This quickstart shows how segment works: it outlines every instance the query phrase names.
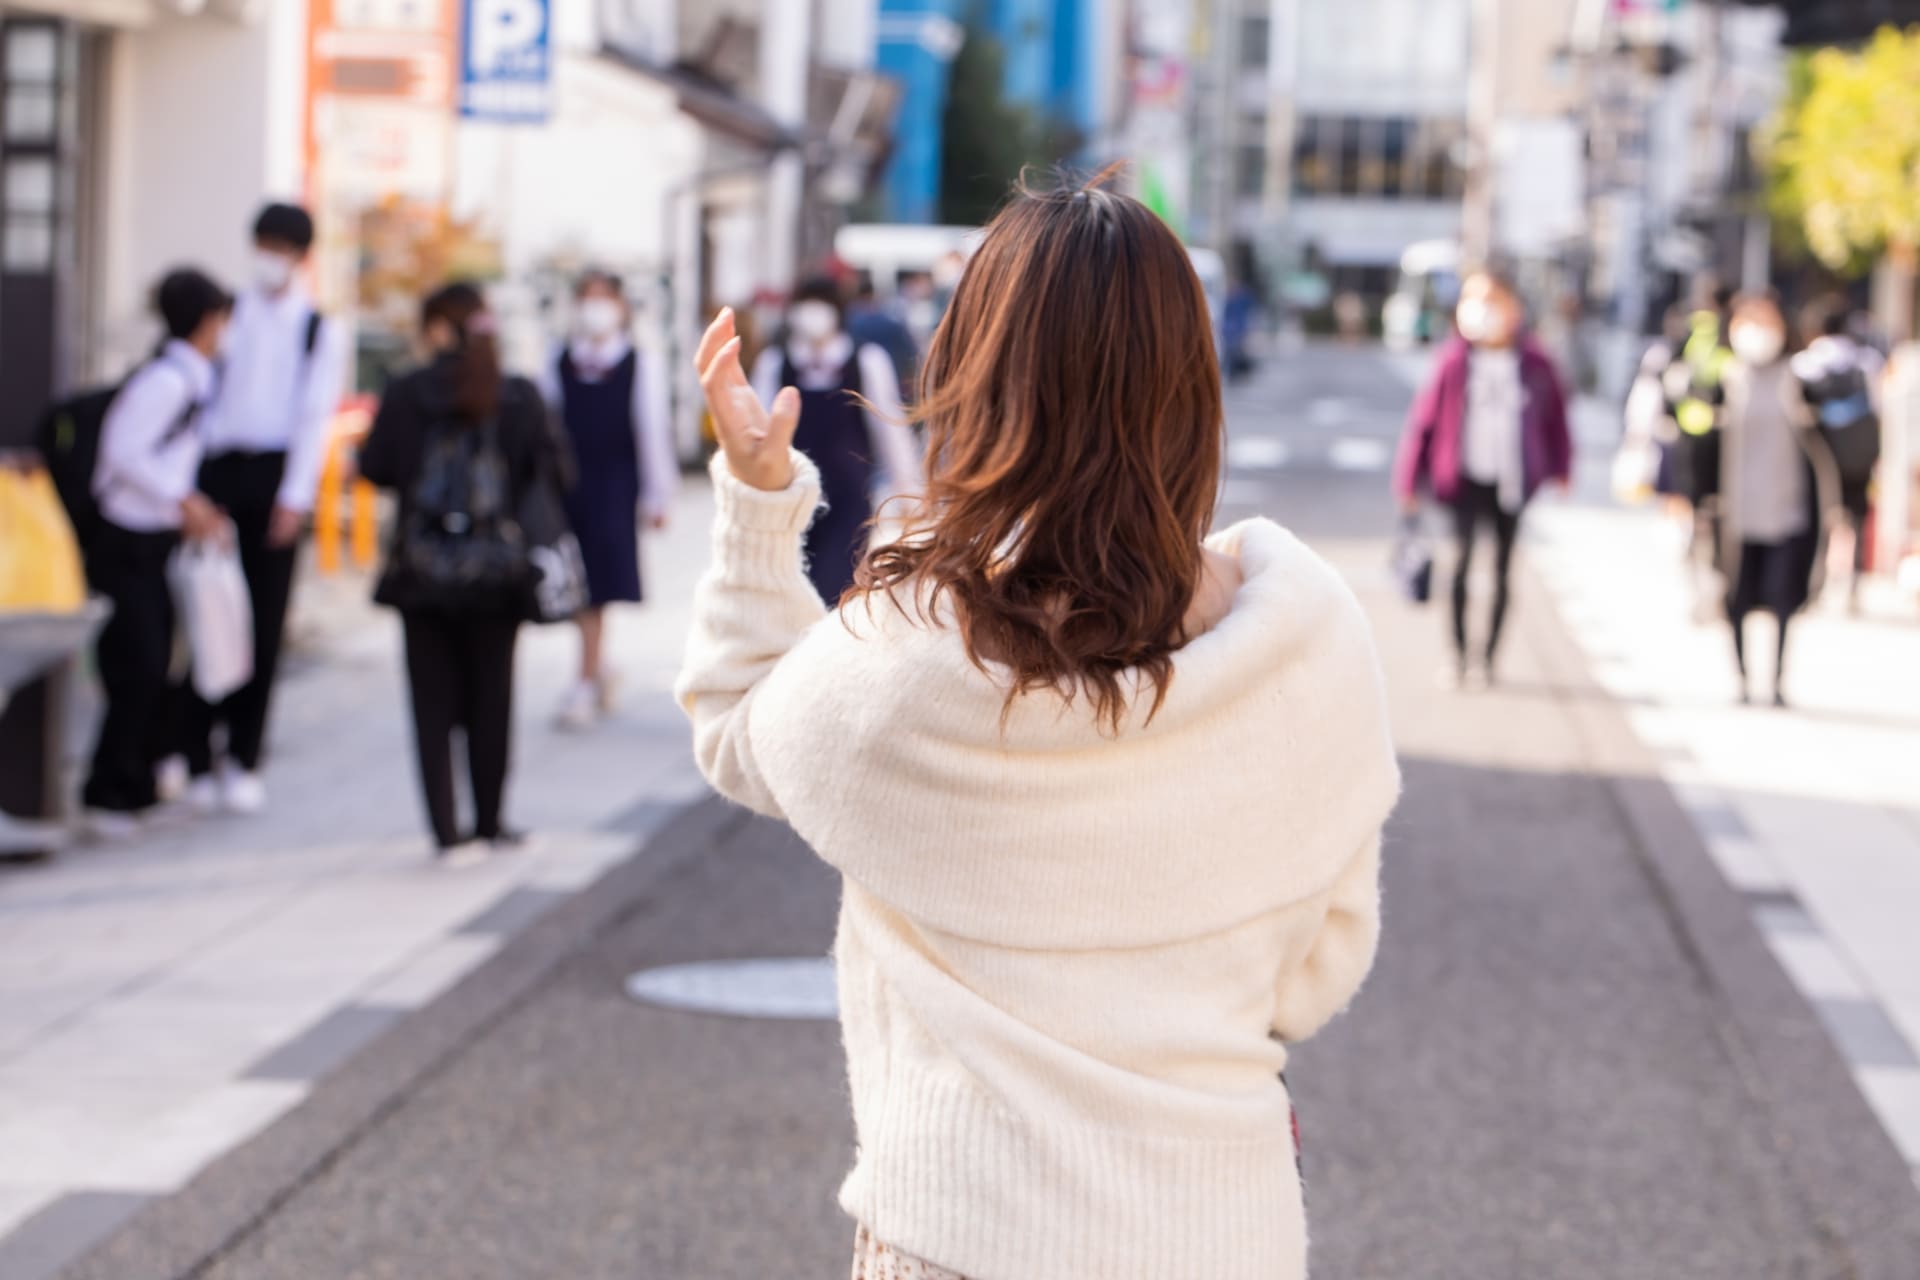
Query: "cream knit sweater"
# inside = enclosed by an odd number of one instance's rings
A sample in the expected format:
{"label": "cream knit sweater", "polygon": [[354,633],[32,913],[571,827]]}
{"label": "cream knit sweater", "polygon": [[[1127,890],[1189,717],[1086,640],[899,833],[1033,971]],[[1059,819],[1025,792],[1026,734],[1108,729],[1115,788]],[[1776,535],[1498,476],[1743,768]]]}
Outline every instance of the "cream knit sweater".
{"label": "cream knit sweater", "polygon": [[1052,694],[1023,697],[1002,729],[1003,688],[968,661],[955,631],[874,603],[830,620],[801,570],[801,537],[818,501],[818,473],[797,454],[795,483],[778,494],[749,489],[717,462],[714,562],[700,588],[679,698],[693,721],[699,764],[722,794],[790,824],[845,880],[835,952],[859,1155],[840,1202],[881,1241],[977,1280],[1295,1280],[1305,1274],[1306,1233],[1281,1070],[1289,1044],[1310,1036],[1351,999],[1371,964],[1377,936],[1379,838],[1399,786],[1376,659],[1364,615],[1338,576],[1287,532],[1264,520],[1235,525],[1210,544],[1238,558],[1245,577],[1226,619],[1179,651],[1166,703],[1148,725],[1137,711],[1114,739]]}

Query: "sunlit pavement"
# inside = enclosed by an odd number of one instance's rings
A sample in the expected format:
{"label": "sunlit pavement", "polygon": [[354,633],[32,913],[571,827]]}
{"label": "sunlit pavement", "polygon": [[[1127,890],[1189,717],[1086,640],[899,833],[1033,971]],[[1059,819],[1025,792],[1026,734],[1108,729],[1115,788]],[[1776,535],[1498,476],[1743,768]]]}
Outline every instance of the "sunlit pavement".
{"label": "sunlit pavement", "polygon": [[[1377,624],[1408,787],[1390,834],[1382,963],[1353,1012],[1295,1058],[1318,1274],[1354,1278],[1920,1276],[1920,1197],[1911,1180],[1911,1006],[1894,918],[1912,915],[1914,795],[1900,793],[1899,760],[1919,758],[1912,671],[1898,684],[1893,623],[1808,622],[1792,669],[1798,711],[1734,711],[1717,636],[1687,623],[1657,517],[1577,501],[1536,511],[1501,687],[1479,696],[1439,692],[1442,619],[1399,602],[1387,574],[1386,456],[1419,361],[1363,348],[1316,347],[1275,362],[1232,396],[1232,469],[1223,519],[1264,512],[1292,526],[1345,570]],[[72,1277],[651,1277],[698,1279],[844,1275],[852,1231],[832,1203],[850,1145],[836,1032],[804,991],[735,990],[727,1005],[780,1018],[722,1017],[678,1007],[714,981],[709,961],[821,957],[831,937],[834,879],[784,833],[709,802],[687,812],[601,881],[514,928],[458,986],[418,984],[420,1008],[368,1028],[294,1096],[224,1139],[259,1131],[174,1195],[149,1199],[86,1183],[38,1210],[18,1236],[48,1259],[120,1226]],[[686,736],[643,698],[607,753],[547,735],[531,687],[519,793],[528,820],[585,831],[671,770]],[[397,812],[376,833],[396,861],[415,816],[401,725],[381,745]],[[685,562],[657,572],[662,629],[704,552],[677,536]],[[1612,424],[1589,406],[1581,418],[1597,476]],[[678,991],[672,1007],[637,1005],[625,992],[636,971],[643,991]],[[151,1027],[127,1052],[157,1054],[169,1037]],[[433,916],[437,886],[424,882],[411,910]],[[45,1115],[0,1092],[0,1116]],[[663,672],[678,637],[649,639]],[[0,1243],[0,1275],[46,1274],[17,1267]]]}

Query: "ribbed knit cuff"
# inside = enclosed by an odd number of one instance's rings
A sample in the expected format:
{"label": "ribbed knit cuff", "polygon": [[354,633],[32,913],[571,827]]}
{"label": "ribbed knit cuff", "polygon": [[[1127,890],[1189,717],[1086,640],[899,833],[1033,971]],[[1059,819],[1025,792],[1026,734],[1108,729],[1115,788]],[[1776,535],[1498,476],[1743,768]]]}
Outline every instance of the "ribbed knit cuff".
{"label": "ribbed knit cuff", "polygon": [[733,476],[723,453],[715,453],[709,468],[715,491],[719,524],[724,527],[762,532],[803,534],[820,502],[821,484],[818,469],[803,453],[790,451],[794,477],[787,487],[778,491],[760,490]]}
{"label": "ribbed knit cuff", "polygon": [[812,462],[797,451],[792,454],[793,480],[784,490],[767,491],[754,488],[735,477],[720,454],[715,456],[710,468],[716,499],[713,543],[716,569],[722,581],[736,587],[779,593],[818,608],[817,598],[802,571],[802,538],[820,503],[821,485],[818,470]]}

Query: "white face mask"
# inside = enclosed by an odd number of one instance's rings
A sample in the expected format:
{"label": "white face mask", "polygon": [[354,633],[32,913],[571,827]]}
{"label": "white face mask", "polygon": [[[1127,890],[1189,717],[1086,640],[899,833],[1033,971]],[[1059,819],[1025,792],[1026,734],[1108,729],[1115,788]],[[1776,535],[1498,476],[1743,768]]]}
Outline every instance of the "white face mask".
{"label": "white face mask", "polygon": [[580,327],[587,336],[598,339],[603,339],[612,336],[622,328],[625,322],[624,309],[618,300],[602,297],[589,297],[578,302],[577,313]]}
{"label": "white face mask", "polygon": [[285,289],[292,282],[296,264],[285,255],[277,252],[262,249],[255,252],[253,266],[253,276],[257,285],[266,292],[277,293]]}
{"label": "white face mask", "polygon": [[1481,341],[1487,334],[1491,320],[1491,308],[1484,300],[1471,299],[1460,302],[1456,314],[1456,322],[1462,337],[1471,342]]}
{"label": "white face mask", "polygon": [[810,300],[798,303],[790,308],[787,315],[788,326],[794,337],[804,342],[817,344],[825,342],[839,332],[839,317],[837,311],[829,302]]}
{"label": "white face mask", "polygon": [[1744,324],[1732,329],[1730,343],[1736,355],[1745,363],[1756,366],[1769,365],[1779,358],[1784,349],[1784,334],[1768,325]]}

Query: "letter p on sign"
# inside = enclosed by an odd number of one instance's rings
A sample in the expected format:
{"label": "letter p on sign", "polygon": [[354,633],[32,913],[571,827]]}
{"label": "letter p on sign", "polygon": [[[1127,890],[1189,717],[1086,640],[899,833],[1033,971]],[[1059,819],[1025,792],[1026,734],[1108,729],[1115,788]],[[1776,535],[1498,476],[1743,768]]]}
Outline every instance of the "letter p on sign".
{"label": "letter p on sign", "polygon": [[510,63],[517,52],[539,44],[544,33],[546,5],[539,0],[470,0],[470,25],[468,35],[469,74],[484,76]]}

